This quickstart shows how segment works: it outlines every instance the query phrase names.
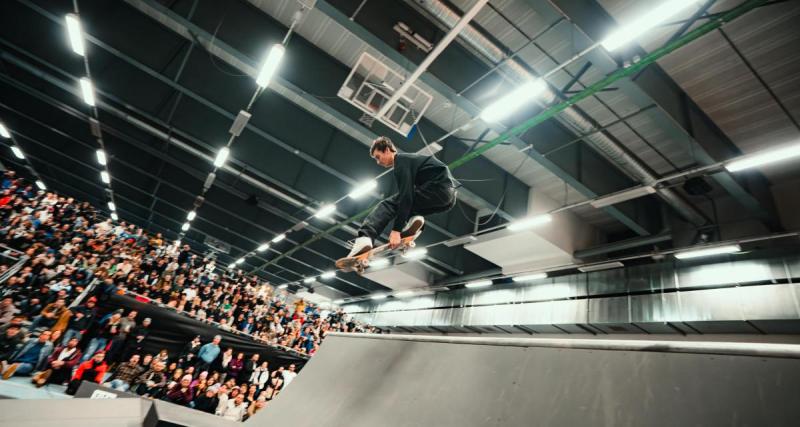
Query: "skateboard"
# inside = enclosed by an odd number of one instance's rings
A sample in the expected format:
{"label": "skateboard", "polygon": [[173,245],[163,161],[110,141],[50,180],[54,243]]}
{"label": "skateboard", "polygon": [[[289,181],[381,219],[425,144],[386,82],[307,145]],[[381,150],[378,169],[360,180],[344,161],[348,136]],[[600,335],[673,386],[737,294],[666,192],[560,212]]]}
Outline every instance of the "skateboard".
{"label": "skateboard", "polygon": [[338,269],[344,272],[356,271],[361,276],[369,265],[370,260],[378,254],[399,252],[404,255],[408,250],[415,247],[415,241],[421,233],[421,228],[413,234],[405,236],[401,235],[401,240],[399,246],[394,249],[390,249],[388,243],[377,246],[366,252],[352,257],[344,257],[337,260],[335,264]]}

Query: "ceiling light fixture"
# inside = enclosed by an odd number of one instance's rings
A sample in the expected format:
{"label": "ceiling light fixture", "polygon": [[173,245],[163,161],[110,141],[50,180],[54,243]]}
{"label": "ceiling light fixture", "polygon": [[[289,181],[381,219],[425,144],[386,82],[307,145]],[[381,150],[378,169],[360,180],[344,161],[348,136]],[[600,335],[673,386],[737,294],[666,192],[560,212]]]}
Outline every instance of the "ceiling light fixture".
{"label": "ceiling light fixture", "polygon": [[374,294],[376,295],[372,295],[370,298],[374,300],[380,300],[385,299],[389,296],[386,294]]}
{"label": "ceiling light fixture", "polygon": [[181,230],[185,232],[186,231],[188,231],[190,227],[190,223],[188,221],[181,226]]}
{"label": "ceiling light fixture", "polygon": [[230,151],[230,149],[226,146],[220,149],[215,158],[213,163],[216,168],[222,168],[225,163],[229,155]]}
{"label": "ceiling light fixture", "polygon": [[258,252],[263,252],[270,248],[268,243],[262,243],[257,249]]}
{"label": "ceiling light fixture", "polygon": [[335,277],[336,275],[335,271],[329,271],[320,275],[320,278],[323,279],[329,279]]}
{"label": "ceiling light fixture", "polygon": [[285,53],[285,47],[281,44],[274,44],[270,50],[264,63],[257,77],[256,82],[261,88],[266,88],[269,84],[273,76],[276,72]]}
{"label": "ceiling light fixture", "polygon": [[655,188],[651,186],[644,186],[626,190],[602,197],[590,202],[590,205],[596,208],[602,208],[627,201],[645,196],[656,192]]}
{"label": "ceiling light fixture", "polygon": [[84,77],[79,80],[82,96],[84,101],[87,105],[91,106],[95,106],[95,98],[94,89],[91,81],[88,78]]}
{"label": "ceiling light fixture", "polygon": [[114,212],[112,212],[110,216],[112,220],[116,221],[120,220],[119,219],[118,215]]}
{"label": "ceiling light fixture", "polygon": [[696,249],[678,252],[674,254],[675,258],[683,260],[684,259],[690,259],[710,256],[740,252],[742,248],[737,244],[730,245],[724,245],[720,246]]}
{"label": "ceiling light fixture", "polygon": [[192,221],[196,216],[196,211],[194,210],[190,211],[189,211],[187,215],[187,219],[188,221]]}
{"label": "ceiling light fixture", "polygon": [[423,258],[427,253],[427,249],[423,248],[417,248],[419,249],[414,249],[410,251],[409,251],[402,256],[405,258],[411,260]]}
{"label": "ceiling light fixture", "polygon": [[270,241],[273,243],[277,243],[285,239],[286,238],[286,234],[281,234],[276,236]]}
{"label": "ceiling light fixture", "polygon": [[107,171],[102,171],[100,172],[101,180],[102,182],[108,184],[111,182],[110,176]]}
{"label": "ceiling light fixture", "polygon": [[656,7],[652,8],[645,14],[614,31],[607,37],[601,43],[606,50],[613,51],[628,43],[679,13],[683,10],[698,3],[698,0],[669,0],[663,2]]}
{"label": "ceiling light fixture", "polygon": [[377,187],[377,181],[371,180],[361,184],[353,189],[348,195],[350,198],[355,199],[361,198],[369,193]]}
{"label": "ceiling light fixture", "polygon": [[107,163],[107,159],[105,151],[103,149],[99,149],[96,151],[96,155],[97,161],[100,165],[105,166]]}
{"label": "ceiling light fixture", "polygon": [[515,282],[526,282],[538,280],[543,279],[548,277],[548,273],[537,273],[533,274],[525,275],[514,277],[513,280]]}
{"label": "ceiling light fixture", "polygon": [[11,146],[11,149],[14,155],[19,159],[25,159],[25,157],[23,153],[19,147],[15,146]]}
{"label": "ceiling light fixture", "polygon": [[583,266],[579,266],[578,270],[585,273],[590,272],[606,270],[624,267],[624,263],[616,261],[618,262],[611,262],[591,265]]}
{"label": "ceiling light fixture", "polygon": [[40,180],[36,180],[35,185],[41,190],[46,190],[46,186],[44,182]]}
{"label": "ceiling light fixture", "polygon": [[3,123],[0,123],[0,136],[7,139],[11,137],[11,136],[8,130]]}
{"label": "ceiling light fixture", "polygon": [[466,288],[478,288],[490,286],[494,283],[493,282],[492,280],[478,280],[480,281],[475,281],[464,284]]}
{"label": "ceiling light fixture", "polygon": [[509,224],[507,228],[512,231],[518,231],[528,229],[540,225],[551,222],[552,220],[552,216],[548,214],[543,214],[519,220]]}
{"label": "ceiling light fixture", "polygon": [[336,209],[335,205],[331,204],[326,204],[328,205],[324,205],[313,215],[317,218],[321,218],[320,219],[328,217],[336,211]]}
{"label": "ceiling light fixture", "polygon": [[760,166],[787,160],[800,156],[800,143],[791,145],[745,156],[741,159],[730,162],[724,167],[730,172],[736,172]]}
{"label": "ceiling light fixture", "polygon": [[109,201],[107,204],[110,211],[115,211],[116,209],[115,203],[113,201]]}
{"label": "ceiling light fixture", "polygon": [[307,284],[314,283],[316,281],[316,277],[308,277],[303,280],[303,283]]}
{"label": "ceiling light fixture", "polygon": [[85,56],[85,48],[81,24],[78,16],[74,14],[67,14],[65,18],[69,41],[73,52],[81,56]]}
{"label": "ceiling light fixture", "polygon": [[481,119],[489,123],[498,121],[508,116],[536,97],[543,93],[547,88],[546,82],[540,79],[536,79],[515,88],[511,92],[497,100],[484,109],[480,115]]}

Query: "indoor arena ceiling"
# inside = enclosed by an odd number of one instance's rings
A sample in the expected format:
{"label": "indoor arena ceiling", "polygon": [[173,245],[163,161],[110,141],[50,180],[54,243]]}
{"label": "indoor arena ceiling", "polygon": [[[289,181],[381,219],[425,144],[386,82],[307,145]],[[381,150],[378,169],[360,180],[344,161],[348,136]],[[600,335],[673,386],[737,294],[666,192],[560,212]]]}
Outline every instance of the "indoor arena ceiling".
{"label": "indoor arena ceiling", "polygon": [[[302,280],[333,269],[333,261],[345,254],[358,220],[318,238],[313,237],[363,210],[392,191],[387,179],[367,198],[341,201],[331,219],[309,218],[322,206],[346,196],[356,185],[383,172],[368,155],[367,146],[376,135],[390,135],[404,152],[416,152],[478,115],[487,104],[528,76],[541,76],[605,34],[616,23],[631,19],[648,3],[625,0],[491,0],[471,22],[474,38],[458,37],[417,81],[434,98],[417,128],[408,139],[376,121],[366,126],[360,111],[336,95],[362,52],[369,52],[402,75],[410,75],[427,53],[400,39],[395,27],[399,22],[434,45],[453,25],[445,10],[457,17],[472,7],[476,0],[425,1],[335,0],[165,0],[83,1],[78,2],[115,202],[120,218],[176,239],[240,110],[246,107],[256,89],[254,78],[269,46],[281,42],[302,8],[277,75],[253,103],[249,125],[233,143],[227,165],[220,169],[183,241],[202,251],[211,240],[231,246],[219,259],[222,266],[244,257],[238,268],[299,289]],[[800,15],[800,2],[774,1],[664,58],[643,72],[579,102],[574,108],[491,150],[454,172],[463,184],[456,209],[431,218],[420,244],[445,241],[525,216],[531,189],[564,206],[640,185],[643,173],[656,178],[798,138],[800,107],[798,32],[793,23]],[[95,155],[98,146],[88,123],[94,112],[82,102],[78,82],[85,74],[85,63],[69,49],[63,16],[74,11],[73,0],[8,0],[0,3],[0,120],[13,131],[15,140],[49,188],[105,208],[108,198]],[[698,225],[711,215],[705,202],[677,187],[667,195],[649,196],[598,209],[586,204],[571,211],[609,241],[659,234],[664,226],[664,211]],[[598,48],[548,78],[558,99],[565,99],[636,57],[692,30],[710,16],[738,5],[740,0],[701,1],[617,56]],[[749,192],[761,182],[798,178],[798,168],[775,168],[765,176],[755,171],[746,182],[725,172],[707,178],[713,197],[733,197],[747,214],[774,230],[774,213]],[[460,246],[437,245],[419,262],[434,282],[491,270],[497,265]],[[438,156],[450,162],[544,108],[535,104],[498,125],[479,124],[445,138]],[[306,284],[334,298],[369,294],[388,289],[378,281],[352,274]],[[24,165],[6,148],[0,155],[5,167],[20,170]],[[286,239],[259,253],[256,248],[292,228]],[[575,120],[590,124],[594,132],[583,135]]]}

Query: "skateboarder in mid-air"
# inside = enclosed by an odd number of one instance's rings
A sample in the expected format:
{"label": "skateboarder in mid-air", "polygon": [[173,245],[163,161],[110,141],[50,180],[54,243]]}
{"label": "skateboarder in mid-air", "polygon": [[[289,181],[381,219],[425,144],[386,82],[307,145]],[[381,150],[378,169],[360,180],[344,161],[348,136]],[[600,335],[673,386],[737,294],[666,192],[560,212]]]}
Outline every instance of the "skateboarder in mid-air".
{"label": "skateboarder in mid-air", "polygon": [[435,157],[430,155],[399,153],[393,143],[388,137],[382,136],[373,141],[370,148],[370,154],[380,166],[393,169],[398,190],[397,194],[380,202],[363,222],[348,258],[363,254],[373,248],[373,243],[388,225],[392,223],[388,246],[393,249],[399,246],[402,238],[419,233],[424,224],[423,216],[448,211],[456,204],[456,183],[447,166]]}

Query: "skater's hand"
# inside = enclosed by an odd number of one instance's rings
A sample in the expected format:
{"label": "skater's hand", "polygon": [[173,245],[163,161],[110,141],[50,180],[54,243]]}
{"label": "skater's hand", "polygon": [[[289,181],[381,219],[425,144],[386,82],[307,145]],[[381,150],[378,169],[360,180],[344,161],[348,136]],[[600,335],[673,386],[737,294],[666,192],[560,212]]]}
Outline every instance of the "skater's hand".
{"label": "skater's hand", "polygon": [[391,231],[389,238],[389,245],[390,249],[394,249],[396,248],[400,245],[401,241],[401,233],[398,231]]}

